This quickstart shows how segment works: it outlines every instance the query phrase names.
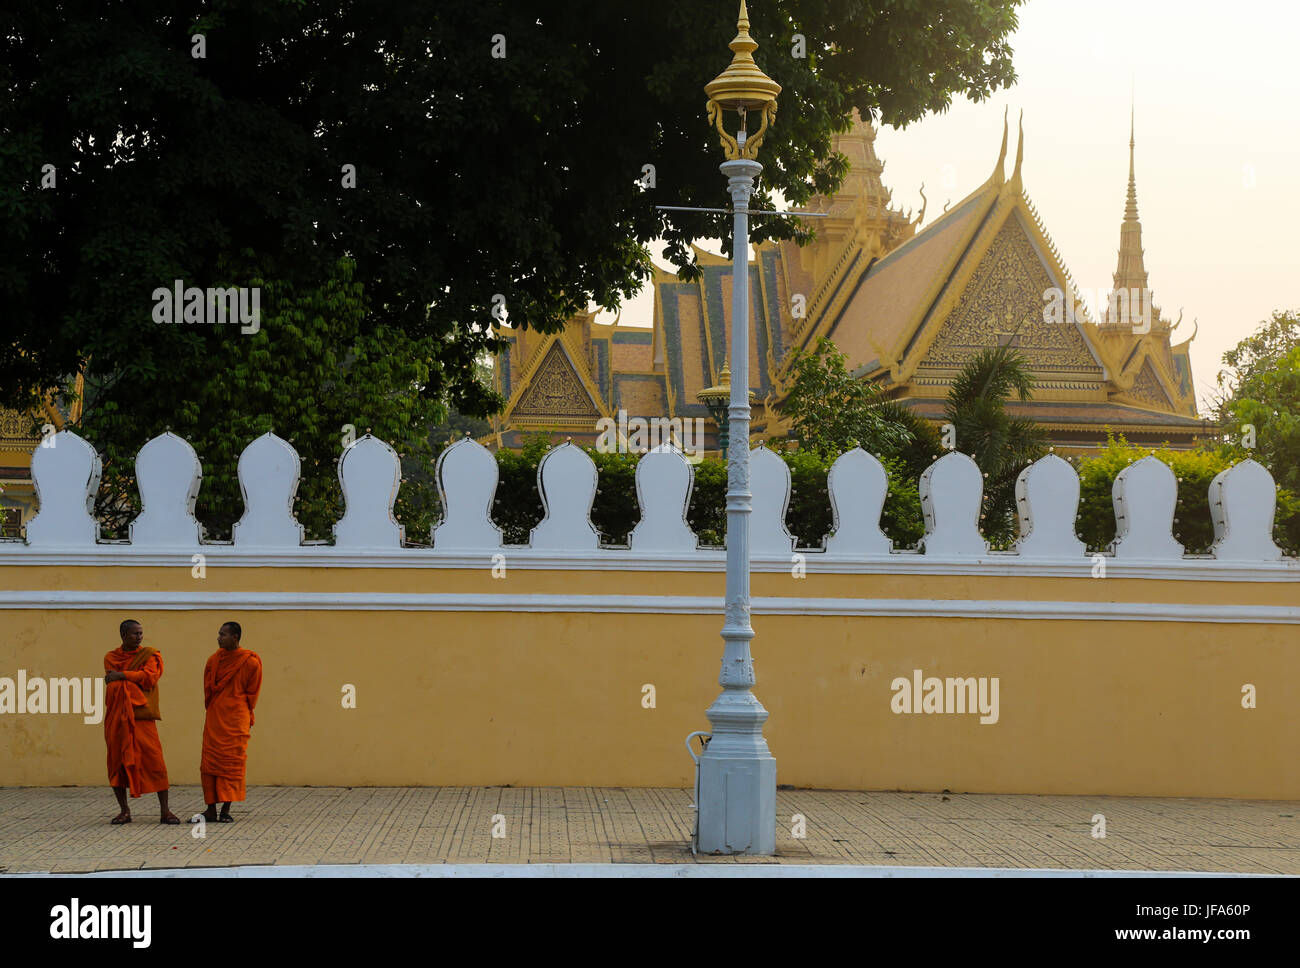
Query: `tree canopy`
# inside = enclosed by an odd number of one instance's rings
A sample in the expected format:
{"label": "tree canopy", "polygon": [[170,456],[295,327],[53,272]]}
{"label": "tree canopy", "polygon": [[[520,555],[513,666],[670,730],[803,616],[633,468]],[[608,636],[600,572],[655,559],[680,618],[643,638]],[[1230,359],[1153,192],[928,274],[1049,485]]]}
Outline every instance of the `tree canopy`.
{"label": "tree canopy", "polygon": [[[1232,459],[1252,457],[1269,468],[1280,488],[1293,494],[1300,494],[1300,311],[1276,311],[1256,331],[1224,354],[1223,361],[1231,370],[1219,376],[1220,397],[1215,415],[1225,434],[1223,448]],[[1291,547],[1300,547],[1300,515],[1288,520],[1285,542]]]}
{"label": "tree canopy", "polygon": [[[612,306],[631,295],[648,272],[647,242],[662,236],[676,265],[689,272],[692,239],[729,234],[729,222],[705,215],[656,212],[654,204],[720,205],[722,155],[705,119],[702,86],[728,64],[737,4],[679,0],[640,5],[593,0],[395,0],[381,4],[309,0],[12,0],[0,42],[0,294],[7,337],[0,344],[0,404],[23,407],[86,365],[103,375],[101,405],[144,381],[161,413],[180,404],[184,386],[216,375],[180,363],[225,357],[220,342],[247,339],[234,327],[156,324],[151,318],[155,288],[218,286],[231,259],[251,251],[287,290],[312,291],[326,285],[346,258],[366,297],[356,339],[391,334],[425,348],[419,395],[480,417],[501,402],[474,375],[475,360],[494,347],[492,310],[503,302],[510,323],[551,331],[591,300]],[[846,169],[843,157],[829,158],[830,137],[855,106],[865,116],[899,126],[946,107],[957,92],[979,100],[1014,81],[1009,44],[1017,0],[757,0],[748,8],[761,67],[783,86],[776,123],[764,144],[758,205],[770,207],[777,191],[796,204],[835,187]],[[774,218],[755,228],[755,240],[801,230]]]}
{"label": "tree canopy", "polygon": [[[417,340],[388,326],[362,333],[366,304],[352,264],[343,259],[321,286],[299,287],[260,272],[257,264],[223,266],[223,283],[261,288],[263,324],[258,332],[214,343],[201,358],[178,358],[172,367],[145,380],[87,377],[87,408],[95,415],[87,434],[104,463],[96,511],[108,535],[123,536],[125,525],[140,509],[134,478],[134,458],[145,440],[168,429],[190,442],[203,462],[203,480],[195,512],[213,539],[226,539],[244,509],[237,469],[243,447],[264,433],[273,432],[292,444],[302,463],[294,511],[312,539],[328,539],[343,509],[336,464],[346,444],[369,433],[393,445],[403,459],[404,472],[426,486],[401,488],[395,510],[411,541],[428,543],[435,493],[429,479],[443,407],[416,392],[428,377],[432,338]],[[205,373],[189,387],[177,386],[177,374]],[[158,409],[160,396],[178,401],[167,413]]]}
{"label": "tree canopy", "polygon": [[882,410],[885,398],[877,385],[856,378],[848,371],[846,358],[829,338],[822,337],[810,351],[803,351],[796,347],[792,352],[789,392],[780,410],[789,419],[791,435],[799,441],[801,449],[814,453],[823,460],[831,459],[857,445],[874,454],[897,453],[916,439],[907,426]]}

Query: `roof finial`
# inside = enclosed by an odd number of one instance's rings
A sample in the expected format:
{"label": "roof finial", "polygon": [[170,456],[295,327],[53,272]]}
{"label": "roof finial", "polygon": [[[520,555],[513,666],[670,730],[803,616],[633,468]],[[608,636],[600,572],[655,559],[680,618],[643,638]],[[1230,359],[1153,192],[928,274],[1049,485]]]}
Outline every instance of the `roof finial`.
{"label": "roof finial", "polygon": [[1019,121],[1017,154],[1012,177],[1013,181],[1019,179],[1023,160],[1023,143],[1024,139],[1023,124],[1023,109],[1021,109]]}
{"label": "roof finial", "polygon": [[1008,123],[1009,105],[1004,111],[1004,128],[999,155],[993,177],[999,183],[1005,180],[1004,166],[1007,152],[1008,142]]}

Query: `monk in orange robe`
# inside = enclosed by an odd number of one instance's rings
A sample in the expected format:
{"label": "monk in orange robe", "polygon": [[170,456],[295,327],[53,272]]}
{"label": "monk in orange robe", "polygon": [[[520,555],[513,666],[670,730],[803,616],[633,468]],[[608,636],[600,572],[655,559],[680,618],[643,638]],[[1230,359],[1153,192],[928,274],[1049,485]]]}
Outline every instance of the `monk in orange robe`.
{"label": "monk in orange robe", "polygon": [[[218,632],[218,651],[207,660],[204,672],[204,692],[206,712],[200,769],[206,809],[202,816],[206,821],[233,822],[229,810],[231,802],[245,801],[245,773],[247,748],[254,719],[254,710],[262,684],[262,666],[258,654],[240,647],[242,629],[237,622],[225,622]],[[222,806],[219,816],[216,809],[218,802]]]}
{"label": "monk in orange robe", "polygon": [[132,820],[127,800],[127,791],[133,799],[150,792],[157,792],[160,808],[160,823],[179,824],[179,819],[168,808],[169,781],[156,724],[152,719],[136,719],[135,708],[148,706],[148,693],[156,689],[164,670],[160,653],[152,649],[140,652],[144,636],[142,624],[134,620],[125,620],[119,627],[121,646],[105,655],[105,699],[104,724],[107,753],[108,777],[121,810],[111,824],[128,824]]}

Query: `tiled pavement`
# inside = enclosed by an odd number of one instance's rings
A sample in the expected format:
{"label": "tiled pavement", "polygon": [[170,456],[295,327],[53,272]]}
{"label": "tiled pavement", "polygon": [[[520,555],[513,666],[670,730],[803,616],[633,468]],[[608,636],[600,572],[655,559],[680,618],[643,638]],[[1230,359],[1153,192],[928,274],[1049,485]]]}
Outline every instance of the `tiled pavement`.
{"label": "tiled pavement", "polygon": [[[1300,874],[1300,805],[1296,802],[786,790],[779,791],[776,857],[691,857],[689,841],[693,817],[691,790],[650,788],[313,788],[255,787],[244,804],[234,804],[235,824],[207,824],[199,840],[194,826],[160,826],[153,794],[131,801],[133,824],[109,826],[118,809],[108,788],[0,788],[0,872],[80,872],[110,870],[248,865],[506,863],[755,863],[1146,870]],[[184,819],[202,802],[196,786],[172,789],[171,808]],[[1095,813],[1105,815],[1105,839],[1092,837]],[[805,817],[806,837],[791,836],[794,814]]]}

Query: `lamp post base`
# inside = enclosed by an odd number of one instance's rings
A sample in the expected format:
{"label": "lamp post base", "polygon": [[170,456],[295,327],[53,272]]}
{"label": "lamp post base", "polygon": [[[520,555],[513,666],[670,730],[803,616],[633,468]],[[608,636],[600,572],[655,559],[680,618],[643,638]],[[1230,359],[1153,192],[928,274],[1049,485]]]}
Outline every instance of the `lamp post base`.
{"label": "lamp post base", "polygon": [[726,690],[708,711],[714,732],[699,759],[698,822],[695,848],[698,853],[725,854],[773,855],[775,851],[777,774],[775,761],[762,734],[762,727],[769,715],[752,692]]}
{"label": "lamp post base", "polygon": [[776,798],[776,766],[774,758],[712,757],[705,755],[700,760],[699,823],[696,852],[707,854],[742,854],[772,856],[775,850]]}

